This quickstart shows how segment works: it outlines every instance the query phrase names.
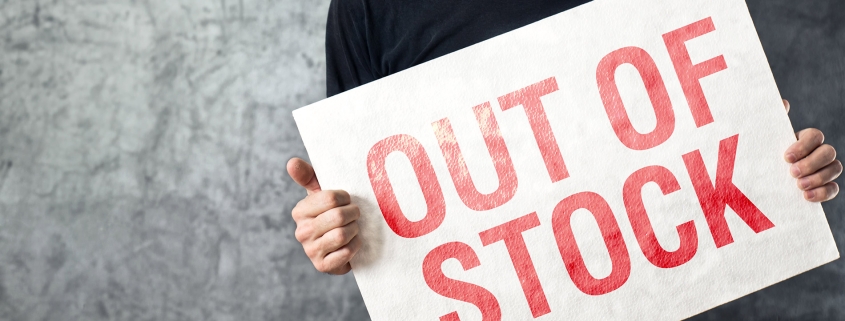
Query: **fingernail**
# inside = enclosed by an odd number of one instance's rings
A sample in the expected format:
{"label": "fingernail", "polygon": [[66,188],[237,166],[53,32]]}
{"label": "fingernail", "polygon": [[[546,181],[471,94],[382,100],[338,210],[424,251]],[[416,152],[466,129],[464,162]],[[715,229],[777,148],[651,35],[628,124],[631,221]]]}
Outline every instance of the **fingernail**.
{"label": "fingernail", "polygon": [[814,198],[815,194],[813,191],[806,191],[805,194],[805,198],[808,200],[810,200]]}
{"label": "fingernail", "polygon": [[793,163],[797,160],[795,155],[794,153],[790,153],[786,155],[786,159],[789,163]]}
{"label": "fingernail", "polygon": [[810,180],[807,178],[803,178],[799,180],[799,184],[802,189],[806,189],[808,188],[810,184]]}
{"label": "fingernail", "polygon": [[796,178],[800,176],[801,172],[799,168],[795,165],[793,165],[792,167],[791,165],[790,171],[791,175]]}

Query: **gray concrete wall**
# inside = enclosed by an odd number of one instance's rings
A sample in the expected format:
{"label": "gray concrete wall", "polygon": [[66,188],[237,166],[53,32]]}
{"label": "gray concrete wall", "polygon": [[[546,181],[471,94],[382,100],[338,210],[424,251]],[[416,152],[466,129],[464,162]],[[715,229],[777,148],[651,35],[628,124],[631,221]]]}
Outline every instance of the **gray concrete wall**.
{"label": "gray concrete wall", "polygon": [[[0,0],[0,320],[365,320],[367,315],[353,278],[322,275],[315,271],[295,240],[289,211],[304,193],[285,176],[284,163],[290,157],[305,154],[289,111],[324,97],[323,34],[328,0],[113,0]],[[750,6],[782,93],[792,101],[795,127],[819,126],[841,152],[845,149],[845,0],[750,0]],[[696,320],[845,319],[845,261],[840,260],[697,317]],[[824,205],[840,248],[845,248],[845,196]]]}

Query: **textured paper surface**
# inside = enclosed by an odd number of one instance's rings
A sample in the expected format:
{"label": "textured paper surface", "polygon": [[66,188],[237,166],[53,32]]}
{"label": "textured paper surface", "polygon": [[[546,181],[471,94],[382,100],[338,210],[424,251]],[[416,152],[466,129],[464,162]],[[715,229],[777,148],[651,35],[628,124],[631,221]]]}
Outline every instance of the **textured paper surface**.
{"label": "textured paper surface", "polygon": [[[439,294],[426,283],[422,262],[433,249],[456,241],[467,245],[477,257],[478,265],[465,270],[457,259],[448,259],[440,267],[445,277],[477,285],[494,297],[503,321],[536,319],[621,320],[673,320],[691,316],[838,258],[838,254],[821,206],[804,201],[781,156],[795,138],[745,4],[739,0],[695,1],[633,1],[599,0],[295,111],[294,116],[323,189],[346,189],[361,208],[360,227],[364,246],[353,262],[353,272],[373,320],[436,320],[455,311],[461,320],[482,320],[480,307]],[[631,150],[616,136],[597,85],[597,68],[607,54],[629,46],[641,47],[654,60],[672,106],[674,126],[668,139],[646,150]],[[399,236],[389,226],[381,212],[368,171],[368,155],[377,143],[395,135],[409,135],[419,142],[430,161],[445,207],[444,219],[427,234],[411,238]],[[631,265],[624,283],[599,296],[587,294],[575,284],[560,251],[553,218],[555,207],[565,198],[585,192],[596,193],[609,205]],[[699,151],[709,178],[716,180],[720,142],[735,136],[737,143],[732,181],[775,226],[756,233],[729,206],[724,214],[733,242],[718,248],[682,155]],[[499,206],[488,210],[473,210],[460,196],[437,138],[437,125],[448,119],[472,181],[480,194],[496,193],[501,184],[473,109],[487,101],[516,174],[515,193]],[[642,186],[642,201],[659,245],[670,253],[682,246],[677,226],[692,220],[697,236],[694,257],[673,268],[660,268],[650,261],[638,241],[624,201],[623,186],[632,173],[650,166],[664,166],[678,182],[679,190],[664,195],[654,182]],[[709,17],[716,29],[684,43],[694,64],[722,55],[728,67],[699,81],[714,121],[698,127],[662,35]],[[533,115],[520,105],[503,111],[497,98],[553,77],[559,89],[541,97],[543,109],[569,176],[554,183],[530,124]],[[531,213],[536,213],[539,225],[520,233],[528,253],[548,309],[537,308],[538,298],[528,299],[504,241],[482,243],[481,233]],[[582,208],[572,214],[570,225],[589,274],[597,279],[606,278],[615,267],[594,215]],[[412,222],[425,218],[427,205],[409,158],[396,151],[385,158],[384,167],[403,214]],[[659,127],[642,78],[631,64],[624,64],[615,71],[616,83],[635,132],[648,133]]]}

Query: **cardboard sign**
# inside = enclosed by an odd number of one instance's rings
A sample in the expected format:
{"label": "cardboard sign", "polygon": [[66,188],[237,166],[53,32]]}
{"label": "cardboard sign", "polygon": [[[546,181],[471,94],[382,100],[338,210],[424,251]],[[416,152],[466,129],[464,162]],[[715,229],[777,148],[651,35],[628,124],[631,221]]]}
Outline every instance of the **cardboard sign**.
{"label": "cardboard sign", "polygon": [[353,272],[373,320],[668,320],[686,318],[833,260],[839,256],[821,206],[804,200],[781,155],[795,138],[744,0],[598,0],[293,112],[323,189],[346,189],[360,207],[363,248],[352,262]]}

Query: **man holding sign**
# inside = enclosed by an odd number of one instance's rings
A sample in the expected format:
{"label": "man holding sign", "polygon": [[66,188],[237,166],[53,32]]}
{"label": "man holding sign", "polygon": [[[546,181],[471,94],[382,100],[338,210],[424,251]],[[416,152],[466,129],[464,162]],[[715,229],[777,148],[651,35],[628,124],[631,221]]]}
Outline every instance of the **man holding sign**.
{"label": "man holding sign", "polygon": [[[318,270],[337,275],[353,269],[373,319],[498,320],[569,317],[587,319],[675,319],[693,315],[839,257],[819,206],[808,203],[831,200],[840,190],[834,181],[843,167],[819,130],[807,128],[790,140],[788,119],[771,105],[779,96],[742,0],[672,2],[600,0],[485,41],[492,37],[578,5],[578,1],[436,1],[396,4],[365,1],[334,1],[330,10],[327,39],[329,96],[387,76],[394,75],[294,112],[307,148],[324,183],[322,187],[310,165],[298,158],[288,162],[289,175],[309,192],[291,213],[297,223],[296,236]],[[475,43],[472,47],[435,59]]]}

